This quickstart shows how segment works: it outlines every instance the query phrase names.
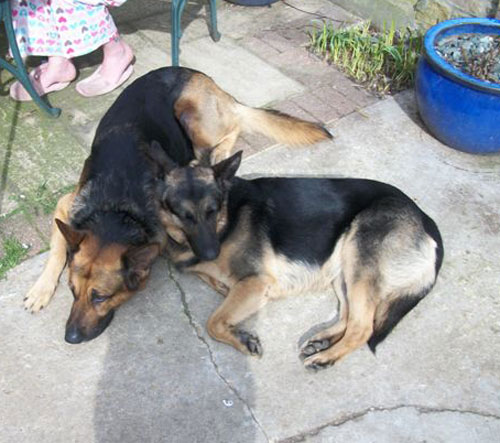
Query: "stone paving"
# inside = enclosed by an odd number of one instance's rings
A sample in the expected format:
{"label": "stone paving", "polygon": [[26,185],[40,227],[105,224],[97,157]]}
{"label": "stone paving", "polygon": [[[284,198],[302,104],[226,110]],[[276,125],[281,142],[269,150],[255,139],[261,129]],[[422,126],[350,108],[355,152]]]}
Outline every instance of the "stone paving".
{"label": "stone paving", "polygon": [[[261,359],[248,358],[209,338],[203,326],[221,298],[193,276],[177,274],[163,258],[155,266],[147,288],[118,310],[111,326],[97,340],[74,347],[63,342],[64,326],[72,302],[65,275],[51,304],[38,315],[30,315],[22,310],[22,298],[42,269],[47,254],[36,255],[11,271],[0,284],[0,401],[0,442],[254,442],[496,442],[500,433],[500,285],[499,156],[473,156],[453,151],[432,138],[421,125],[411,91],[380,101],[307,52],[305,30],[313,17],[279,2],[270,8],[243,8],[224,3],[219,4],[219,24],[223,37],[219,43],[211,43],[206,30],[205,11],[197,2],[188,3],[180,63],[207,63],[201,69],[239,98],[324,122],[337,138],[310,148],[289,148],[252,136],[239,141],[246,154],[240,175],[358,176],[386,181],[402,188],[440,225],[445,245],[445,261],[436,288],[403,320],[373,356],[366,348],[356,351],[330,369],[316,373],[306,371],[299,360],[297,344],[316,325],[334,318],[336,302],[332,293],[310,294],[270,304],[245,325],[259,334],[265,353]],[[86,101],[69,88],[50,99],[64,110],[60,120],[45,119],[31,104],[19,106],[0,96],[0,129],[8,146],[0,145],[2,211],[9,214],[1,223],[2,235],[15,235],[23,241],[33,241],[32,252],[42,247],[52,202],[40,189],[44,182],[50,196],[76,181],[98,120],[118,93]],[[137,76],[169,60],[168,2],[129,2],[116,12],[117,22],[137,54]],[[326,0],[289,1],[297,7],[342,20],[357,20]],[[215,45],[225,49],[212,51],[218,58],[205,58]],[[91,66],[97,58],[82,59],[82,66]]]}

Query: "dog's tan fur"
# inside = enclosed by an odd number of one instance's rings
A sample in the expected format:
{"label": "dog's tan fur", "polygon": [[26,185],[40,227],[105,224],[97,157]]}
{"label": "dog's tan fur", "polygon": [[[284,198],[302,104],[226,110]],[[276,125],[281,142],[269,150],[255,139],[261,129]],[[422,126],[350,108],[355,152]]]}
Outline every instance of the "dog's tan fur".
{"label": "dog's tan fur", "polygon": [[[42,273],[27,294],[24,301],[25,308],[33,312],[37,312],[47,306],[53,296],[58,284],[60,276],[65,266],[67,251],[67,243],[54,220],[52,228],[49,258]],[[68,193],[59,199],[54,215],[54,219],[58,219],[69,224],[70,211],[75,197],[75,193]]]}
{"label": "dog's tan fur", "polygon": [[242,104],[229,94],[218,87],[212,79],[202,74],[194,74],[188,85],[184,89],[174,108],[177,116],[193,143],[197,158],[201,158],[210,153],[212,165],[229,157],[241,132],[259,133],[280,143],[291,145],[309,145],[330,138],[325,129],[316,124],[274,111],[249,107]]}

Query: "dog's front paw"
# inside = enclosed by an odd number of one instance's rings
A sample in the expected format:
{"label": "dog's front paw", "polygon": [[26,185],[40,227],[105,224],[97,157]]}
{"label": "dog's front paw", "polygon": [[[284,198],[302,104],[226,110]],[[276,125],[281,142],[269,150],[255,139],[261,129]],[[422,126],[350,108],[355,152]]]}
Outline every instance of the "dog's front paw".
{"label": "dog's front paw", "polygon": [[263,353],[263,350],[258,337],[238,328],[234,333],[238,338],[241,343],[245,346],[249,354],[256,356],[261,357]]}
{"label": "dog's front paw", "polygon": [[51,299],[54,294],[56,288],[54,284],[43,282],[45,281],[37,281],[33,287],[30,290],[24,299],[24,305],[25,309],[30,311],[34,313],[39,311],[49,304]]}

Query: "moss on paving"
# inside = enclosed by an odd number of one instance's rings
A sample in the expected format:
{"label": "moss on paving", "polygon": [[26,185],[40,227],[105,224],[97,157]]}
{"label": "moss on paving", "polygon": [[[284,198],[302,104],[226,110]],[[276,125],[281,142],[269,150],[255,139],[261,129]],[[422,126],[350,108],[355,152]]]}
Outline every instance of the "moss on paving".
{"label": "moss on paving", "polygon": [[[8,213],[17,208],[21,195],[28,195],[43,185],[49,194],[76,182],[79,176],[84,161],[88,154],[90,148],[79,141],[61,119],[55,119],[48,116],[40,110],[31,102],[25,103],[14,102],[7,97],[1,97],[0,115],[0,214]],[[1,71],[0,76],[1,93],[7,94],[11,80],[10,76]]]}
{"label": "moss on paving", "polygon": [[20,243],[16,238],[7,238],[2,241],[2,245],[3,253],[0,257],[0,280],[4,278],[8,270],[18,265],[27,254],[27,248]]}

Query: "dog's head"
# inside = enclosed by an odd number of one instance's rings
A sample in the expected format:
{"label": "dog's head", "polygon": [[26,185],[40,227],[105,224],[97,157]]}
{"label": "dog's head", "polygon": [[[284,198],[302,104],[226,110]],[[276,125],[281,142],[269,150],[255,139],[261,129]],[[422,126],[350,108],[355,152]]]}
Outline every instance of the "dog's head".
{"label": "dog's head", "polygon": [[220,247],[218,234],[225,222],[227,197],[231,182],[241,162],[241,151],[211,167],[195,164],[185,167],[178,167],[164,152],[159,146],[154,143],[150,146],[152,158],[161,165],[165,174],[164,180],[159,182],[157,194],[163,208],[168,213],[169,223],[174,230],[181,231],[196,257],[202,260],[213,260],[219,255]]}
{"label": "dog's head", "polygon": [[66,326],[65,341],[74,344],[93,339],[102,333],[112,320],[115,308],[131,297],[142,286],[149,274],[152,263],[159,253],[160,247],[156,244],[150,244],[142,246],[128,246],[116,243],[103,244],[97,236],[88,231],[77,230],[61,221],[56,219],[57,226],[66,240],[68,248],[69,280],[69,285],[74,297],[72,308]]}

